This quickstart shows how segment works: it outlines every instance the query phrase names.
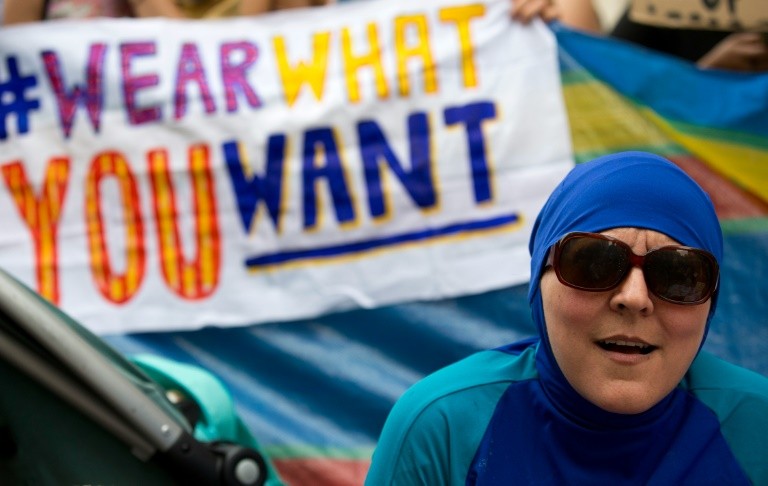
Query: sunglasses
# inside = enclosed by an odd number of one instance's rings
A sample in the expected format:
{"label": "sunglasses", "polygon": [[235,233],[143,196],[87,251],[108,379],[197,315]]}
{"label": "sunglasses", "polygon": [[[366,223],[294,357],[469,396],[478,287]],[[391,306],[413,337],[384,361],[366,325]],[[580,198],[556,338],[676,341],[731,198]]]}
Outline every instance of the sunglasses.
{"label": "sunglasses", "polygon": [[712,296],[718,285],[719,267],[716,258],[708,251],[684,246],[672,245],[655,248],[642,255],[635,254],[629,245],[612,237],[594,233],[574,232],[566,235],[551,248],[546,265],[553,267],[559,281],[564,285],[580,290],[596,292],[611,290],[619,285],[626,277],[634,266],[642,269],[648,290],[657,297],[668,302],[684,305],[695,305],[703,303]]}

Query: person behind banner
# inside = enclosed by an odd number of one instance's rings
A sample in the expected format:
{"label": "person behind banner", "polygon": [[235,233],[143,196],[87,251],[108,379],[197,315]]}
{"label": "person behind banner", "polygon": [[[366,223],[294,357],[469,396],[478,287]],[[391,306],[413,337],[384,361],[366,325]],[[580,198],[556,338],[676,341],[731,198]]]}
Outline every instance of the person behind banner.
{"label": "person behind banner", "polygon": [[710,198],[685,172],[663,157],[642,152],[622,152],[577,165],[554,190],[535,221],[530,239],[531,273],[528,296],[539,337],[478,353],[432,374],[410,388],[396,403],[384,426],[367,478],[366,485],[468,484],[768,484],[768,378],[722,360],[702,350],[717,304],[723,248],[721,228]]}
{"label": "person behind banner", "polygon": [[116,18],[123,17],[206,18],[258,15],[277,10],[328,5],[334,0],[5,0],[4,6],[3,24],[8,25],[45,20],[108,17]]}
{"label": "person behind banner", "polygon": [[[768,70],[768,37],[765,33],[750,31],[717,30],[704,28],[659,26],[640,22],[632,19],[630,14],[631,4],[626,7],[618,20],[607,32],[610,37],[626,41],[694,63],[701,69],[712,69],[745,72],[763,72]],[[605,33],[594,5],[594,0],[557,0],[557,19],[567,26],[595,34]]]}
{"label": "person behind banner", "polygon": [[685,28],[672,28],[645,24],[632,20],[626,11],[611,32],[611,37],[624,40],[695,63],[700,69],[713,69],[743,72],[763,72],[768,70],[768,44],[766,36],[760,32],[716,30]]}
{"label": "person behind banner", "polygon": [[245,16],[262,14],[273,11],[289,9],[325,6],[334,3],[334,0],[239,0],[238,13]]}
{"label": "person behind banner", "polygon": [[183,18],[184,14],[173,0],[4,0],[4,12],[3,21],[4,25],[8,25],[46,20],[107,17],[154,17]]}

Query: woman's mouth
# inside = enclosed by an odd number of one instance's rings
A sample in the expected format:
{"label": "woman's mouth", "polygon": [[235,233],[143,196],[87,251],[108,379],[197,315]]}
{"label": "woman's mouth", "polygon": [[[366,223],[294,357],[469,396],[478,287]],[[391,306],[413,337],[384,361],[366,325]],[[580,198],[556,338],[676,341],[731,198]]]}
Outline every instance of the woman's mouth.
{"label": "woman's mouth", "polygon": [[646,355],[654,351],[657,347],[646,343],[635,341],[631,341],[608,339],[597,341],[597,344],[603,349],[607,351],[616,352],[627,354],[637,354]]}

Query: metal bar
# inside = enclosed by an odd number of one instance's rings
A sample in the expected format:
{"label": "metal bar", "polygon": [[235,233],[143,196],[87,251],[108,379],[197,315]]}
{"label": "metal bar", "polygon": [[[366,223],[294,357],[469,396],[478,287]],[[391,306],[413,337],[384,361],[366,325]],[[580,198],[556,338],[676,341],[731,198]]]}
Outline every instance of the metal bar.
{"label": "metal bar", "polygon": [[103,427],[129,446],[134,454],[141,460],[146,460],[153,455],[156,450],[146,439],[125,424],[114,412],[110,410],[89,390],[60,370],[55,368],[11,337],[0,329],[0,355],[12,365],[28,375],[63,400]]}
{"label": "metal bar", "polygon": [[52,309],[38,296],[4,271],[0,269],[0,308],[21,327],[38,341],[63,363],[69,367],[72,373],[94,390],[98,390],[104,400],[151,444],[161,451],[166,451],[173,446],[185,430],[171,417],[116,369],[112,363],[75,332],[64,319]]}

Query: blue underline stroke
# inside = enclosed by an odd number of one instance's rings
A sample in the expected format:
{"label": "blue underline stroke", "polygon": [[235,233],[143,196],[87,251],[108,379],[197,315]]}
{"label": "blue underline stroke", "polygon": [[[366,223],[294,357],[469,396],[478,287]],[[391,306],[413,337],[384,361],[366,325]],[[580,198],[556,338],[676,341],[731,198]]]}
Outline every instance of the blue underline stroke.
{"label": "blue underline stroke", "polygon": [[514,224],[520,221],[520,217],[517,212],[488,219],[449,224],[445,226],[367,240],[311,249],[280,252],[247,258],[244,265],[250,269],[256,269],[260,267],[279,265],[305,260],[333,258],[361,253],[382,248],[395,246],[477,231],[487,230]]}

